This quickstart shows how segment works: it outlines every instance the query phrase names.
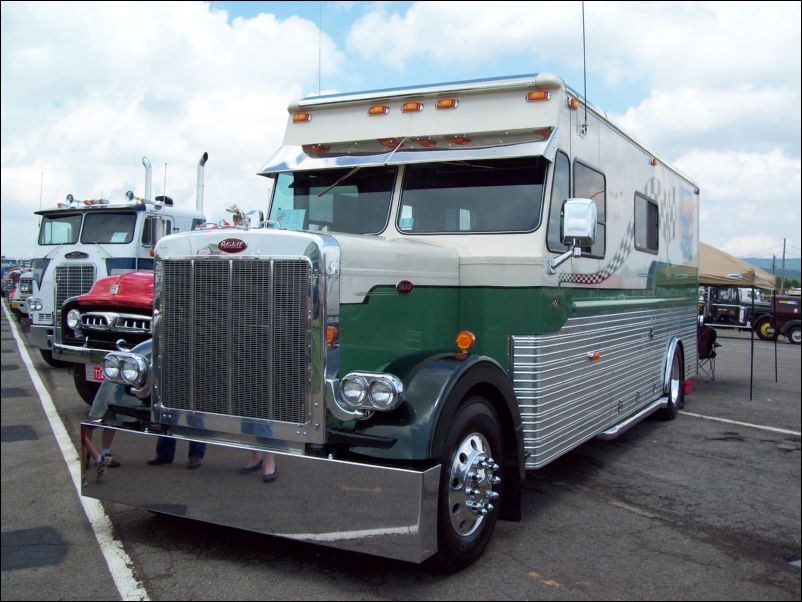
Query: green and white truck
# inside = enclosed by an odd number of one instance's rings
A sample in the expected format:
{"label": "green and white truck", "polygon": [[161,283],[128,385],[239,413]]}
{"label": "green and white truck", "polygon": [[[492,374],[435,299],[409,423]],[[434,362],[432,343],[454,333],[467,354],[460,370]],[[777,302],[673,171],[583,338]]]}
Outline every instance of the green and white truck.
{"label": "green and white truck", "polygon": [[[521,484],[525,476],[594,437],[612,438],[652,413],[674,418],[697,366],[698,186],[633,139],[552,74],[531,75],[307,98],[291,104],[284,143],[260,172],[274,181],[267,228],[216,229],[164,237],[156,247],[153,340],[127,352],[110,353],[104,363],[106,377],[85,428],[116,429],[115,453],[124,457],[123,467],[99,481],[87,480],[83,495],[263,533],[415,562],[436,556],[447,569],[461,569],[482,555],[498,519],[520,520]],[[201,469],[147,465],[158,436],[207,445]],[[279,478],[262,481],[237,470],[253,454],[273,452]]]}

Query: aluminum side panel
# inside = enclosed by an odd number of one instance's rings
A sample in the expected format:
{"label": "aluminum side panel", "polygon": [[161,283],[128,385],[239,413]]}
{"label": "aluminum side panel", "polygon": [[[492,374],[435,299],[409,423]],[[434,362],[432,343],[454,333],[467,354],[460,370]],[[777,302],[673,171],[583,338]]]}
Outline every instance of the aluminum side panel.
{"label": "aluminum side panel", "polygon": [[[696,330],[695,306],[625,311],[569,319],[559,333],[543,336],[511,336],[511,360],[512,378],[522,417],[527,469],[539,468],[646,406],[662,395],[666,353],[672,337],[679,338],[684,348],[685,379],[696,373]],[[598,360],[589,359],[595,351],[600,355]]]}

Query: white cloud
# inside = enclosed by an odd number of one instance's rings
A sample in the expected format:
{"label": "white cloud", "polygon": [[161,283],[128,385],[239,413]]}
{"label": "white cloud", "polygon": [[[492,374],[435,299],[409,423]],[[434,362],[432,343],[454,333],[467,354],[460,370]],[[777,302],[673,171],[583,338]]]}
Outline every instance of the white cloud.
{"label": "white cloud", "polygon": [[694,151],[680,158],[676,163],[677,167],[701,184],[701,239],[740,257],[768,249],[781,247],[785,237],[798,247],[801,221],[799,199],[802,192],[801,161],[778,150],[763,154],[726,151]]}
{"label": "white cloud", "polygon": [[[146,154],[154,165],[154,194],[161,194],[165,161],[167,167],[167,191],[180,205],[194,206],[196,164],[201,153],[208,150],[206,212],[215,219],[225,216],[224,207],[236,201],[242,208],[266,208],[267,180],[254,175],[281,142],[289,102],[317,82],[318,30],[315,24],[296,17],[280,20],[269,14],[229,21],[225,13],[213,12],[206,3],[52,3],[2,4],[2,147],[3,251],[33,252],[36,218],[30,212],[38,207],[40,175],[44,172],[44,207],[50,207],[70,192],[80,199],[100,195],[120,199],[128,188],[144,193],[144,171],[139,160]],[[324,67],[332,73],[342,67],[344,56],[325,34],[320,42],[327,58]]]}

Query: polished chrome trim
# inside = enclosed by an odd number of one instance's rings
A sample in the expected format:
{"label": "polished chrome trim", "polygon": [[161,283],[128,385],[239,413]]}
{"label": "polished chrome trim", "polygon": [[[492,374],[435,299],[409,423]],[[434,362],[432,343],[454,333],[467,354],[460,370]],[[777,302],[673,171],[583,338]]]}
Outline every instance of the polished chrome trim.
{"label": "polished chrome trim", "polygon": [[[158,433],[113,427],[99,422],[84,422],[80,427],[115,431],[114,449],[124,460],[119,468],[107,471],[99,481],[93,468],[84,466],[82,495],[161,513],[317,544],[411,562],[422,562],[437,551],[437,508],[440,465],[418,470],[375,465],[308,456],[275,440],[260,444],[223,439],[197,431],[177,434],[178,448],[173,464],[157,467],[147,465],[157,442]],[[251,452],[273,452],[279,478],[269,483],[263,483],[261,472],[242,476],[237,470],[248,461]],[[187,443],[193,441],[206,445],[201,467],[190,472],[185,467]],[[282,543],[266,541],[266,545],[281,553]]]}
{"label": "polished chrome trim", "polygon": [[665,408],[669,402],[669,397],[661,397],[648,406],[628,418],[622,422],[617,424],[613,427],[601,433],[597,438],[604,440],[611,440],[616,438],[647,417],[656,411]]}
{"label": "polished chrome trim", "polygon": [[[340,250],[335,238],[324,234],[255,229],[239,234],[247,242],[250,255],[233,257],[215,250],[217,242],[226,235],[225,231],[206,231],[166,237],[157,246],[155,272],[153,339],[154,358],[152,415],[154,420],[173,430],[182,427],[237,434],[249,426],[256,432],[270,431],[273,437],[293,442],[326,443],[326,427],[327,380],[335,380],[339,367],[339,349],[327,350],[325,330],[328,319],[339,320],[339,272]],[[179,409],[164,406],[161,402],[162,392],[161,360],[163,332],[162,294],[164,274],[164,262],[168,260],[189,260],[193,266],[198,262],[229,261],[233,265],[238,261],[258,259],[271,262],[302,259],[310,264],[308,291],[309,304],[306,324],[307,340],[306,358],[308,362],[305,410],[307,415],[302,422],[289,422]],[[202,393],[197,391],[188,391],[189,400]],[[232,366],[231,371],[241,370],[240,366]],[[195,341],[190,341],[191,348],[195,349]],[[265,400],[272,404],[277,400]]]}
{"label": "polished chrome trim", "polygon": [[552,161],[555,150],[556,127],[548,140],[479,148],[436,150],[427,149],[413,150],[399,150],[393,154],[387,153],[368,155],[346,155],[330,157],[311,157],[304,152],[301,146],[286,145],[280,148],[257,173],[268,176],[284,172],[391,165],[445,161],[457,161],[511,158],[530,156],[543,156]]}

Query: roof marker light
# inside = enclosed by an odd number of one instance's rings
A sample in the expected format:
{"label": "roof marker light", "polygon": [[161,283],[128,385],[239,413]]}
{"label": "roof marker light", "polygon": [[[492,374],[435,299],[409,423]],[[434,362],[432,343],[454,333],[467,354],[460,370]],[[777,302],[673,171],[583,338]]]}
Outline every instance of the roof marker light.
{"label": "roof marker light", "polygon": [[383,105],[372,105],[368,110],[368,115],[373,116],[389,114],[389,106]]}
{"label": "roof marker light", "polygon": [[650,165],[655,166],[657,166],[658,162],[659,161],[655,158],[653,156],[650,160]]}
{"label": "roof marker light", "polygon": [[379,139],[378,142],[383,146],[389,149],[393,150],[399,147],[401,140],[397,138],[387,138],[385,139]]}
{"label": "roof marker light", "polygon": [[453,144],[460,145],[465,145],[470,143],[471,139],[465,136],[450,136],[446,139]]}
{"label": "roof marker light", "polygon": [[436,107],[438,110],[445,109],[454,109],[458,107],[459,103],[458,99],[452,99],[438,99],[436,103]]}
{"label": "roof marker light", "polygon": [[411,139],[413,143],[425,148],[429,148],[433,147],[437,145],[437,141],[424,137],[417,138]]}
{"label": "roof marker light", "polygon": [[541,128],[543,129],[538,129],[533,132],[535,136],[541,139],[548,139],[550,136],[552,132],[552,128]]}
{"label": "roof marker light", "polygon": [[321,144],[311,144],[309,145],[303,145],[302,148],[307,154],[312,153],[327,153],[331,148],[330,146]]}
{"label": "roof marker light", "polygon": [[579,107],[579,102],[577,98],[573,97],[568,97],[567,101],[568,105],[568,107],[572,110],[577,110]]}
{"label": "roof marker light", "polygon": [[310,113],[304,112],[299,112],[292,115],[294,116],[292,118],[293,123],[302,123],[311,121],[312,117]]}
{"label": "roof marker light", "polygon": [[402,112],[408,113],[411,112],[419,112],[423,110],[424,105],[420,102],[407,102],[402,105]]}
{"label": "roof marker light", "polygon": [[547,90],[536,90],[528,93],[526,97],[527,102],[550,100],[551,96],[551,92]]}

